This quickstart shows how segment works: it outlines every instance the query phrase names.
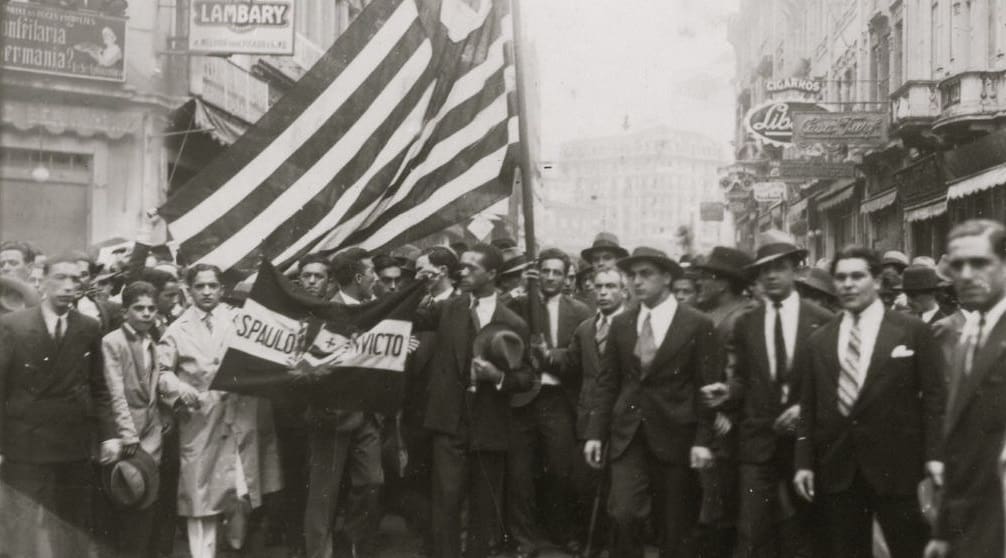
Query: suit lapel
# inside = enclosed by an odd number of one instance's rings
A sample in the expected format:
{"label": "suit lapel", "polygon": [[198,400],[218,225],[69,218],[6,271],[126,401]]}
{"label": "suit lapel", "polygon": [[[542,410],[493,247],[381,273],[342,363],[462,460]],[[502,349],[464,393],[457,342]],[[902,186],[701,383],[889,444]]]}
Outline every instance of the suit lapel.
{"label": "suit lapel", "polygon": [[[146,400],[153,392],[151,388],[152,376],[156,378],[156,374],[147,375],[147,370],[144,364],[144,352],[142,338],[131,333],[123,327],[123,331],[132,365],[131,372],[133,374],[135,383],[142,391]],[[151,355],[152,362],[156,362],[153,355]],[[128,373],[124,368],[123,373]]]}
{"label": "suit lapel", "polygon": [[455,340],[455,355],[459,377],[468,383],[468,371],[469,365],[466,361],[469,355],[474,337],[471,333],[472,329],[470,309],[471,301],[471,295],[465,294],[451,304],[449,320],[454,329],[453,336]]}
{"label": "suit lapel", "polygon": [[[963,370],[964,358],[961,359],[961,368],[957,372],[960,384],[952,408],[953,415],[948,418],[947,431],[951,431],[962,410],[973,396],[984,379],[990,372],[1006,349],[1006,319],[1000,318],[988,337],[985,343],[978,352],[973,363],[971,373],[965,377]],[[966,357],[963,346],[961,350],[962,357]]]}
{"label": "suit lapel", "polygon": [[773,380],[766,342],[765,322],[767,311],[766,305],[763,302],[754,313],[755,324],[752,333],[754,337],[752,344],[755,349],[754,364],[768,380]]}
{"label": "suit lapel", "polygon": [[[627,326],[621,331],[622,341],[621,345],[630,352],[632,360],[641,371],[642,368],[641,364],[635,353],[636,345],[638,341],[638,335],[637,326],[640,309],[637,306],[628,311]],[[609,330],[609,335],[608,344],[613,341],[612,336],[618,332],[613,328]]]}
{"label": "suit lapel", "polygon": [[840,372],[840,364],[838,355],[840,350],[839,343],[839,334],[842,317],[832,321],[828,326],[826,337],[828,341],[826,346],[827,350],[823,356],[826,362],[825,370],[830,374],[829,381],[831,385],[835,385],[837,390],[837,382]]}
{"label": "suit lapel", "polygon": [[651,366],[651,371],[657,368],[672,358],[691,337],[693,323],[684,306],[679,306],[674,315],[663,340],[657,351]]}
{"label": "suit lapel", "polygon": [[885,311],[878,332],[864,382],[853,408],[852,413],[866,405],[877,391],[876,386],[883,378],[883,372],[892,352],[901,336],[903,330],[889,319],[889,311]]}

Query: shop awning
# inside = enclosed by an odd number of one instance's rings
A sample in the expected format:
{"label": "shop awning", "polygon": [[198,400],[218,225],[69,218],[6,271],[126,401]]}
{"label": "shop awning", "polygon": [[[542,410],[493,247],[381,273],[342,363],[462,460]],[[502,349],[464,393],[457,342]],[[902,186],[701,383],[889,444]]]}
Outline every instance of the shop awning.
{"label": "shop awning", "polygon": [[847,179],[834,182],[818,199],[817,205],[818,211],[827,211],[851,199],[855,192],[856,179]]}
{"label": "shop awning", "polygon": [[907,222],[916,222],[931,219],[939,216],[943,214],[947,211],[947,199],[937,199],[939,200],[910,208],[905,208],[904,217]]}
{"label": "shop awning", "polygon": [[861,205],[861,214],[868,214],[879,211],[893,205],[897,198],[898,193],[896,189],[891,189],[862,202]]}
{"label": "shop awning", "polygon": [[206,133],[215,141],[223,145],[229,145],[233,143],[249,128],[249,124],[231,115],[204,102],[198,98],[192,98],[174,111],[171,118],[172,124],[171,128],[173,133]]}
{"label": "shop awning", "polygon": [[787,212],[790,215],[802,214],[807,208],[808,204],[808,198],[803,198],[790,204],[789,204]]}
{"label": "shop awning", "polygon": [[989,189],[1002,184],[1006,183],[1006,164],[1002,164],[981,172],[950,183],[947,195],[947,199],[957,199]]}

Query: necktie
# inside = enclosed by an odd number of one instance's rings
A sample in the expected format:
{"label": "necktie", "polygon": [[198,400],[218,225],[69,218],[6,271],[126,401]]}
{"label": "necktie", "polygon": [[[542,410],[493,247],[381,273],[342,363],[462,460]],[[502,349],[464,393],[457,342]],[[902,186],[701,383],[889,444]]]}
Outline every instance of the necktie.
{"label": "necktie", "polygon": [[206,313],[203,318],[203,322],[211,335],[213,334],[212,315],[211,313]]}
{"label": "necktie", "polygon": [[788,361],[781,316],[782,305],[781,302],[774,302],[775,313],[774,336],[775,369],[774,372],[776,382],[780,384],[784,383],[788,366]]}
{"label": "necktie", "polygon": [[473,296],[470,311],[471,320],[475,331],[479,331],[481,327],[480,321],[478,315],[477,310],[479,303],[479,299]]}
{"label": "necktie", "polygon": [[64,334],[64,327],[63,323],[64,317],[62,316],[58,316],[54,329],[54,339],[57,344],[59,344],[62,342]]}
{"label": "necktie", "polygon": [[980,318],[977,331],[968,341],[965,359],[965,367],[964,369],[965,375],[970,375],[973,370],[973,366],[978,352],[981,347],[981,340],[985,324],[985,316],[983,313]]}
{"label": "necktie", "polygon": [[840,364],[840,374],[838,384],[838,405],[840,413],[844,416],[848,416],[860,390],[858,370],[860,366],[861,344],[858,315],[853,315],[853,322],[849,332],[849,339],[847,348]]}
{"label": "necktie", "polygon": [[598,320],[595,336],[595,342],[599,353],[603,354],[605,348],[610,326],[609,320],[607,316],[601,315]]}
{"label": "necktie", "polygon": [[651,322],[651,314],[647,311],[635,348],[634,353],[640,360],[644,371],[649,369],[655,357],[657,350]]}

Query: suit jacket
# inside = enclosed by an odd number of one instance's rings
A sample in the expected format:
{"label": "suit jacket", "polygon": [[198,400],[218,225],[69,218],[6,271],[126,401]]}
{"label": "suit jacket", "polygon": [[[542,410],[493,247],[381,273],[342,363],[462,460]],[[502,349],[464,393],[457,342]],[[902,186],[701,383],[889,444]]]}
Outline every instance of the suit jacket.
{"label": "suit jacket", "polygon": [[660,461],[675,464],[689,464],[691,446],[708,446],[712,440],[711,414],[702,407],[699,389],[716,377],[716,361],[717,343],[712,320],[687,305],[679,305],[663,341],[659,347],[649,371],[644,373],[639,359],[634,353],[638,335],[636,326],[639,307],[628,310],[615,317],[610,328],[606,347],[594,392],[594,408],[587,431],[587,438],[593,440],[610,440],[609,459],[618,459],[641,427],[651,450]]}
{"label": "suit jacket", "polygon": [[122,327],[106,335],[102,340],[105,378],[109,388],[114,419],[119,437],[126,443],[140,443],[142,448],[156,460],[160,458],[162,443],[162,422],[160,414],[158,391],[159,372],[156,351],[156,340],[151,339],[150,368],[145,367],[142,341],[140,337]]}
{"label": "suit jacket", "polygon": [[[534,381],[527,353],[521,366],[516,369],[504,371],[505,376],[501,387],[485,382],[479,383],[474,394],[468,391],[473,343],[475,334],[470,315],[471,295],[463,294],[428,308],[417,310],[416,331],[436,331],[435,351],[431,363],[429,382],[429,395],[425,415],[425,427],[436,432],[464,439],[472,450],[485,451],[504,451],[508,449],[509,427],[511,414],[509,401],[511,394],[529,389]],[[526,323],[498,298],[491,322],[504,324],[519,334],[528,343],[529,332]]]}
{"label": "suit jacket", "polygon": [[9,460],[33,463],[69,462],[89,459],[94,443],[116,436],[111,418],[109,394],[103,373],[100,326],[96,321],[75,311],[68,313],[66,332],[59,346],[49,334],[40,308],[35,307],[0,316],[0,401],[4,405],[0,417],[0,455]]}
{"label": "suit jacket", "polygon": [[950,400],[947,411],[944,441],[945,474],[942,505],[934,534],[935,538],[950,541],[952,556],[972,558],[1001,558],[1004,553],[1004,509],[998,461],[1006,429],[1006,319],[1000,319],[977,354],[970,374],[965,377],[963,373],[965,351],[962,346],[955,352],[951,375]]}
{"label": "suit jacket", "polygon": [[[939,459],[945,399],[945,389],[942,353],[929,327],[919,319],[898,311],[885,310],[865,380],[847,417],[839,412],[837,386],[840,370],[838,345],[839,327],[843,317],[839,316],[810,336],[810,369],[803,382],[796,459],[796,468],[814,470],[817,492],[835,493],[849,488],[858,469],[876,492],[886,495],[913,495],[924,475],[924,462]],[[912,355],[895,358],[892,353],[897,347]]]}
{"label": "suit jacket", "polygon": [[[799,403],[803,378],[810,367],[811,351],[809,347],[809,336],[833,317],[832,313],[805,299],[800,299],[795,343],[792,361],[787,377],[781,382],[776,380],[770,366],[765,327],[766,306],[762,303],[736,320],[730,346],[732,373],[728,381],[731,402],[738,406],[740,413],[738,425],[738,459],[745,463],[767,463],[774,459],[779,443],[784,442],[785,450],[791,454],[795,438],[778,434],[774,429],[774,423],[781,413],[793,405]],[[788,385],[785,401],[782,387]]]}
{"label": "suit jacket", "polygon": [[579,440],[586,440],[591,416],[594,411],[594,395],[597,379],[601,366],[602,356],[599,351],[595,338],[597,330],[597,316],[591,316],[581,322],[574,332],[568,347],[556,350],[552,352],[553,367],[557,369],[564,382],[571,378],[575,378],[575,383],[578,388],[575,401],[576,417],[576,435]]}
{"label": "suit jacket", "polygon": [[[567,295],[559,295],[557,333],[557,340],[550,339],[550,331],[548,310],[543,295],[540,301],[540,309],[538,314],[540,322],[534,330],[542,332],[550,349],[557,349],[564,350],[569,346],[574,336],[574,332],[583,321],[593,314],[587,305]],[[542,363],[542,368],[535,374],[549,373],[557,377],[571,405],[575,408],[580,390],[581,375],[579,370],[566,367],[562,367],[552,363]],[[517,313],[530,325],[530,309],[529,300],[525,295],[510,302],[508,306]]]}

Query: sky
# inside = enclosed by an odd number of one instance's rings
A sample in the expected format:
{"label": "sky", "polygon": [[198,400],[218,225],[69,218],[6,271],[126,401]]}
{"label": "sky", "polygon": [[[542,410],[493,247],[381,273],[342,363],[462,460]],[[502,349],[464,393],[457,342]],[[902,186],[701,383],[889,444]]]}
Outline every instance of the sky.
{"label": "sky", "polygon": [[727,40],[727,17],[737,9],[738,0],[520,0],[525,33],[536,52],[539,68],[538,90],[542,109],[541,131],[543,159],[555,158],[562,141],[620,133],[627,118],[631,130],[658,124],[699,132],[722,142],[725,150],[732,138],[734,122],[734,54]]}

